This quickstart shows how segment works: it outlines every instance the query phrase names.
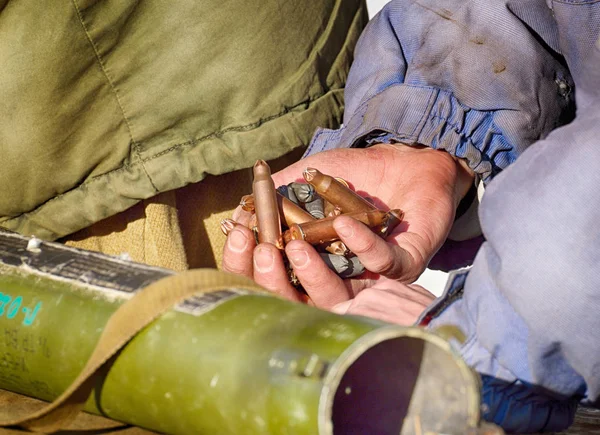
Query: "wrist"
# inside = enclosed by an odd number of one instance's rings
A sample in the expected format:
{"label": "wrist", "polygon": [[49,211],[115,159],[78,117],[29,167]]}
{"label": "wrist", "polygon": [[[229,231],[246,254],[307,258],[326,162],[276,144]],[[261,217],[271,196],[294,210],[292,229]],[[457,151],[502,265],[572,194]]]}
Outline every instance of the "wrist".
{"label": "wrist", "polygon": [[456,188],[459,201],[463,199],[469,192],[474,187],[475,183],[476,174],[468,165],[467,161],[463,159],[451,156],[454,160],[457,166],[458,172],[457,180],[457,184]]}

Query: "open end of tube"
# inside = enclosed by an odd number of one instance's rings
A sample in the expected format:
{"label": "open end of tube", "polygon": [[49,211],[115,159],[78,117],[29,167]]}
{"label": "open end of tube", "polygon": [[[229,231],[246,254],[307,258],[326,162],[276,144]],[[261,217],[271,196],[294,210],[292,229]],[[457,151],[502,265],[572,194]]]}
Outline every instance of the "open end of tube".
{"label": "open end of tube", "polygon": [[444,433],[462,433],[468,426],[470,403],[468,392],[472,386],[450,353],[426,341],[413,337],[404,336],[385,340],[367,349],[345,370],[335,391],[330,392],[333,396],[331,407],[331,428],[334,435],[363,434],[392,435],[423,434],[429,431]]}

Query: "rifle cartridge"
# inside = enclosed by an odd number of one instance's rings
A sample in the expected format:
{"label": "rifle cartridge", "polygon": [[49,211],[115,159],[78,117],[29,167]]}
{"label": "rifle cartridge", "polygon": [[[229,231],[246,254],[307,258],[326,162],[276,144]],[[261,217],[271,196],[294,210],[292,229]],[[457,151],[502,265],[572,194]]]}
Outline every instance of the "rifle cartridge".
{"label": "rifle cartridge", "polygon": [[287,227],[289,227],[293,224],[299,224],[316,220],[312,215],[277,191],[277,198],[280,216]]}
{"label": "rifle cartridge", "polygon": [[314,168],[306,168],[303,174],[304,179],[313,186],[317,193],[325,199],[341,209],[343,213],[347,213],[377,210],[377,207],[367,201],[348,187],[341,183],[333,177],[322,173],[318,170]]}
{"label": "rifle cartridge", "polygon": [[255,164],[253,170],[254,179],[253,184],[253,193],[255,208],[255,213],[257,220],[259,233],[258,235],[260,243],[270,243],[283,250],[283,245],[281,237],[281,226],[275,186],[271,176],[270,166],[263,160],[258,160]]}
{"label": "rifle cartridge", "polygon": [[393,230],[402,220],[404,216],[404,212],[398,209],[394,209],[389,211],[381,236],[385,238],[390,235]]}
{"label": "rifle cartridge", "polygon": [[[314,245],[340,239],[333,226],[333,222],[336,216],[302,224],[295,224],[290,226],[289,230],[284,233],[284,239],[287,244],[292,240],[304,240],[309,243]],[[388,213],[378,210],[372,210],[344,214],[353,218],[372,228],[384,223]]]}
{"label": "rifle cartridge", "polygon": [[342,214],[342,210],[337,206],[335,206],[331,203],[330,202],[325,200],[324,203],[324,212],[326,217],[337,216],[341,215]]}

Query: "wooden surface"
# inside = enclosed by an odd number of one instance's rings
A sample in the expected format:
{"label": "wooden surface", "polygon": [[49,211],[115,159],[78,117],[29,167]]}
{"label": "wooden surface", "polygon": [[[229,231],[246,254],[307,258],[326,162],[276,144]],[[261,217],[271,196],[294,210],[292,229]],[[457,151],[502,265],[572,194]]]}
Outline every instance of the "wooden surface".
{"label": "wooden surface", "polygon": [[[76,434],[101,435],[151,435],[156,433],[126,425],[104,418],[95,416],[85,413],[81,413],[76,420],[69,428],[69,430],[59,432],[58,435],[72,435]],[[600,435],[600,410],[580,408],[576,416],[574,424],[568,431],[550,434],[551,435]],[[38,406],[40,406],[40,401],[2,390],[0,390],[0,420],[14,412],[23,412],[32,411]],[[0,428],[0,435],[21,435],[26,432],[3,429]]]}
{"label": "wooden surface", "polygon": [[576,415],[574,425],[567,431],[553,434],[555,435],[600,435],[600,410],[580,407]]}

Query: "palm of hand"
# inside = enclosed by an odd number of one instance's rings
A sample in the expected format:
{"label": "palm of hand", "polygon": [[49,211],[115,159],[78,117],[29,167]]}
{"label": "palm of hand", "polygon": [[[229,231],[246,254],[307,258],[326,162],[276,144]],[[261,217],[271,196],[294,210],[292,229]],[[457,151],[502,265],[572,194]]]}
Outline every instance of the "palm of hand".
{"label": "palm of hand", "polygon": [[[383,209],[398,208],[404,210],[404,220],[385,241],[357,220],[342,216],[335,219],[334,226],[340,238],[352,252],[356,254],[369,272],[357,279],[343,280],[327,267],[313,247],[303,241],[295,240],[286,245],[285,252],[290,265],[314,304],[322,308],[331,308],[354,298],[363,290],[368,291],[357,300],[369,300],[365,295],[383,290],[378,287],[409,289],[403,282],[412,282],[419,276],[432,256],[445,240],[453,221],[455,207],[470,182],[470,176],[461,172],[461,167],[449,154],[425,148],[381,144],[367,149],[338,149],[320,153],[302,160],[273,175],[276,186],[300,180],[302,172],[306,167],[314,167],[327,174],[344,178],[361,192],[373,198],[377,206]],[[290,283],[280,251],[273,245],[266,243],[256,246],[251,231],[244,225],[238,225],[229,235],[224,251],[223,268],[227,271],[248,276],[264,287],[290,300],[303,300]],[[247,224],[250,215],[238,208],[233,218],[239,222]],[[393,294],[388,291],[381,294],[389,299]],[[394,305],[383,302],[382,307]],[[407,299],[400,294],[399,299]]]}
{"label": "palm of hand", "polygon": [[[273,175],[276,186],[298,180],[305,167],[315,167],[324,173],[343,178],[353,185],[361,195],[372,197],[378,207],[384,209],[399,208],[405,212],[404,219],[388,239],[391,251],[387,253],[379,252],[365,264],[370,271],[407,282],[413,282],[422,272],[430,259],[443,243],[451,227],[454,217],[454,211],[460,196],[457,186],[461,170],[451,156],[445,153],[425,148],[381,144],[368,149],[338,149],[313,155],[296,163]],[[370,251],[373,240],[367,240],[359,251]]]}

